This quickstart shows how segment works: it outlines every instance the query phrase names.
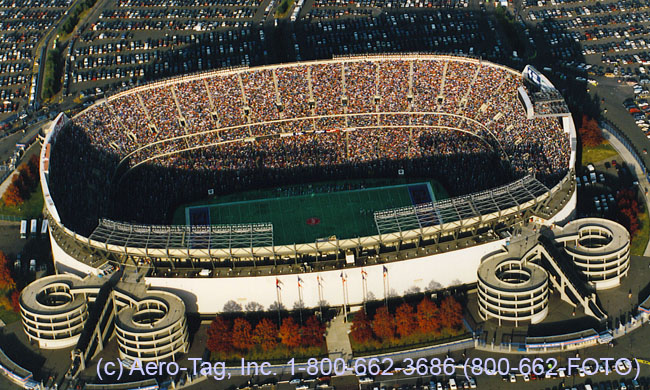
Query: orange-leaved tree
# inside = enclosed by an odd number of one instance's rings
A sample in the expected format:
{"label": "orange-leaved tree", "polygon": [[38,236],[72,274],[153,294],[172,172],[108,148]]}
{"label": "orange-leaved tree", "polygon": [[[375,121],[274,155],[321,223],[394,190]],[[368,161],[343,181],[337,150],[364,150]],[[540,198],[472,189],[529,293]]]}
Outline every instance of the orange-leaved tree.
{"label": "orange-leaved tree", "polygon": [[373,330],[376,336],[383,340],[392,340],[395,336],[395,324],[394,319],[386,307],[379,307],[375,313],[372,323]]}
{"label": "orange-leaved tree", "polygon": [[14,207],[20,205],[24,203],[24,199],[18,184],[19,181],[18,176],[14,176],[11,183],[7,188],[2,196],[2,199],[5,204],[10,207]]}
{"label": "orange-leaved tree", "polygon": [[427,297],[425,296],[418,305],[416,316],[419,331],[424,334],[439,334],[441,325],[438,306]]}
{"label": "orange-leaved tree", "polygon": [[630,189],[623,189],[618,192],[616,198],[618,210],[617,219],[621,224],[627,228],[631,236],[633,236],[639,231],[640,225],[638,217],[640,210],[636,195],[634,191]]}
{"label": "orange-leaved tree", "polygon": [[462,311],[462,307],[453,297],[449,296],[442,300],[439,308],[440,312],[441,323],[443,327],[448,328],[459,328],[462,324],[463,315]]}
{"label": "orange-leaved tree", "polygon": [[580,137],[581,141],[583,145],[592,147],[597,146],[603,143],[604,141],[601,128],[596,120],[583,114],[582,125],[578,130]]}
{"label": "orange-leaved tree", "polygon": [[299,326],[292,317],[287,317],[282,323],[280,327],[279,334],[282,344],[290,348],[295,348],[301,345],[301,339],[300,328]]}
{"label": "orange-leaved tree", "polygon": [[229,321],[220,316],[216,316],[210,325],[207,331],[207,348],[212,352],[228,352],[232,351],[232,336]]}
{"label": "orange-leaved tree", "polygon": [[0,290],[4,290],[8,292],[16,287],[15,282],[11,274],[9,267],[9,261],[4,252],[0,251]]}
{"label": "orange-leaved tree", "polygon": [[262,318],[258,323],[253,333],[253,338],[254,342],[260,346],[262,350],[267,351],[273,349],[277,344],[278,330],[276,325],[270,320],[266,318]]}
{"label": "orange-leaved tree", "polygon": [[409,303],[403,302],[397,309],[395,314],[395,318],[396,330],[400,337],[407,337],[411,335],[415,332],[417,325],[415,316],[413,308]]}
{"label": "orange-leaved tree", "polygon": [[307,320],[302,328],[302,340],[301,344],[304,346],[322,346],[324,343],[325,326],[312,314]]}
{"label": "orange-leaved tree", "polygon": [[11,294],[11,305],[14,312],[20,312],[20,299],[19,301],[20,295],[20,291],[16,290],[13,290]]}
{"label": "orange-leaved tree", "polygon": [[237,318],[233,321],[232,334],[232,345],[237,349],[242,351],[246,351],[253,347],[253,341],[252,336],[253,334],[252,327],[248,320],[241,318]]}
{"label": "orange-leaved tree", "polygon": [[364,309],[362,309],[355,313],[352,324],[350,335],[355,342],[362,344],[369,342],[373,339],[373,335],[372,326],[370,321]]}

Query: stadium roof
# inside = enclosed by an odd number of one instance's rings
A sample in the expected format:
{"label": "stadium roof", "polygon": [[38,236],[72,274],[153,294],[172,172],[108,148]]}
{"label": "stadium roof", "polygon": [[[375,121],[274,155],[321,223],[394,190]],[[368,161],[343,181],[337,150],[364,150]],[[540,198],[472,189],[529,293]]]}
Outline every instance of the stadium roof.
{"label": "stadium roof", "polygon": [[481,218],[523,205],[547,193],[549,189],[543,184],[531,176],[527,176],[515,182],[495,189],[464,196],[457,197],[429,203],[380,211],[374,213],[375,222],[380,235],[401,232],[460,221]]}
{"label": "stadium roof", "polygon": [[135,225],[102,219],[95,231],[91,234],[90,239],[109,245],[127,246],[151,249],[181,248],[190,249],[217,249],[247,248],[273,246],[273,225],[269,223],[201,226],[165,225]]}

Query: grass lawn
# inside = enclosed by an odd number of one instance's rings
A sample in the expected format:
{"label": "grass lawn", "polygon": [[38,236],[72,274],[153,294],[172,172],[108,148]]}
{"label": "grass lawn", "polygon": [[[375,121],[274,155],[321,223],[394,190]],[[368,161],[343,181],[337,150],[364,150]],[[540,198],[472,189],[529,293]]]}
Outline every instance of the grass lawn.
{"label": "grass lawn", "polygon": [[9,324],[17,321],[20,319],[20,315],[17,313],[13,311],[7,310],[3,307],[1,307],[0,310],[0,320],[2,320],[5,324]]}
{"label": "grass lawn", "polygon": [[350,338],[352,349],[355,356],[363,356],[388,353],[410,349],[420,348],[447,343],[471,337],[471,333],[466,332],[464,329],[460,330],[451,330],[445,329],[442,333],[436,336],[432,335],[415,335],[407,338],[381,342],[375,340],[366,344],[359,344]]}
{"label": "grass lawn", "polygon": [[9,207],[4,204],[4,202],[0,201],[0,215],[17,217],[25,219],[35,218],[41,216],[44,204],[44,200],[43,198],[40,184],[36,189],[22,205],[15,207]]}
{"label": "grass lawn", "polygon": [[291,9],[292,5],[293,7],[294,0],[282,0],[275,13],[275,17],[279,19],[282,18],[286,17]]}
{"label": "grass lawn", "polygon": [[647,245],[650,238],[650,221],[647,210],[644,212],[638,214],[638,218],[640,223],[640,230],[632,237],[631,242],[630,249],[631,255],[637,255],[641,256],[643,255]]}
{"label": "grass lawn", "polygon": [[590,163],[597,163],[604,160],[609,159],[615,159],[619,155],[616,151],[608,142],[604,142],[604,143],[595,147],[589,147],[583,146],[582,151],[582,165],[585,166]]}
{"label": "grass lawn", "polygon": [[302,347],[290,349],[279,342],[274,348],[268,351],[263,351],[258,345],[246,353],[236,352],[229,352],[225,354],[217,352],[211,353],[210,360],[215,361],[226,362],[226,366],[237,366],[241,365],[241,357],[248,361],[256,361],[260,362],[265,361],[274,364],[286,364],[290,359],[295,359],[295,363],[305,362],[311,358],[323,358],[327,356],[327,349],[324,342],[322,346],[312,347]]}

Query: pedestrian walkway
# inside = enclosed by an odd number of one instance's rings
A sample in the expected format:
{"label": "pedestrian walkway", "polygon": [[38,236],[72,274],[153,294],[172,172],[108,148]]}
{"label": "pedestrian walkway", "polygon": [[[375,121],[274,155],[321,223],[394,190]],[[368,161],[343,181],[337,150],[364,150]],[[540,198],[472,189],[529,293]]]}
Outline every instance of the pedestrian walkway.
{"label": "pedestrian walkway", "polygon": [[345,322],[345,318],[343,315],[339,315],[331,320],[327,330],[326,341],[329,358],[333,361],[338,358],[342,358],[347,361],[352,358],[352,349],[348,335],[351,327],[351,323]]}
{"label": "pedestrian walkway", "polygon": [[[623,144],[623,143],[604,127],[602,127],[603,136],[619,154],[628,165],[634,167],[634,173],[639,183],[640,190],[644,197],[646,210],[650,210],[650,199],[648,196],[650,185],[645,174],[643,172],[642,168],[630,152]],[[649,241],[644,252],[644,256],[650,256],[650,241]]]}

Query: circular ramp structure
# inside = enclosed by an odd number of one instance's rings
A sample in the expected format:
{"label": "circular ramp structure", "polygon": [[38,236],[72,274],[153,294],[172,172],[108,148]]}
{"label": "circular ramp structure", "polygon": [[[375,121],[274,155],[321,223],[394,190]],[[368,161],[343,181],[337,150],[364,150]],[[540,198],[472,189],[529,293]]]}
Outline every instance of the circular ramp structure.
{"label": "circular ramp structure", "polygon": [[497,319],[500,325],[503,321],[512,322],[517,326],[524,322],[537,323],[543,321],[548,312],[548,274],[543,267],[532,262],[513,258],[507,253],[502,252],[488,257],[482,262],[478,270],[478,307],[481,318],[485,320],[492,318]]}
{"label": "circular ramp structure", "polygon": [[626,228],[618,223],[610,220],[599,218],[585,218],[569,222],[556,237],[556,241],[563,242],[565,251],[572,260],[577,270],[583,274],[588,282],[598,290],[610,289],[619,286],[623,277],[627,275],[630,267],[630,235]]}
{"label": "circular ramp structure", "polygon": [[20,296],[20,314],[25,333],[30,341],[37,342],[41,349],[54,349],[70,347],[76,345],[88,317],[88,306],[85,294],[74,292],[74,284],[82,279],[74,275],[53,275],[39,279],[24,288]]}

